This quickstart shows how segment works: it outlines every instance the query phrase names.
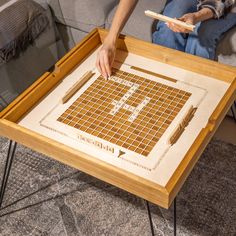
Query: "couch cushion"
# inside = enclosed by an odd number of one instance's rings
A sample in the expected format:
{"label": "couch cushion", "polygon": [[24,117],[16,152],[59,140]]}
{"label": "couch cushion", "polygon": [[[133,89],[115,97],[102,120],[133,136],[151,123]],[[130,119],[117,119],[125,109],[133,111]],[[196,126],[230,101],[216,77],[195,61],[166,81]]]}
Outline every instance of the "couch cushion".
{"label": "couch cushion", "polygon": [[104,29],[106,19],[109,13],[120,0],[101,0],[97,1],[93,0],[47,0],[47,1],[51,8],[55,16],[57,22],[74,28],[79,29],[82,31],[89,32],[96,27],[103,27]]}
{"label": "couch cushion", "polygon": [[[124,34],[129,35],[148,41],[152,41],[152,35],[153,19],[149,18],[150,17],[145,16],[144,11],[146,10],[150,10],[154,11],[158,13],[162,12],[166,2],[166,0],[139,0],[134,11],[133,12],[122,32]],[[106,28],[110,28],[112,21],[113,17],[117,7],[116,7],[110,13],[106,22]]]}
{"label": "couch cushion", "polygon": [[17,56],[22,52],[26,50],[30,45],[34,43],[36,38],[38,38],[40,34],[48,28],[49,24],[49,20],[46,14],[45,9],[35,2],[30,0],[12,1],[5,0],[0,2],[0,31],[5,33],[0,35],[0,63],[5,63]]}
{"label": "couch cushion", "polygon": [[65,47],[68,52],[71,49],[85,37],[88,33],[86,33],[84,32],[71,27],[67,26],[63,24],[57,23],[57,27],[61,36]]}
{"label": "couch cushion", "polygon": [[38,3],[44,7],[47,5],[48,5],[47,2],[47,0],[32,0]]}
{"label": "couch cushion", "polygon": [[236,29],[235,27],[229,31],[224,37],[218,46],[217,50],[218,60],[219,62],[230,65],[235,66],[236,66]]}

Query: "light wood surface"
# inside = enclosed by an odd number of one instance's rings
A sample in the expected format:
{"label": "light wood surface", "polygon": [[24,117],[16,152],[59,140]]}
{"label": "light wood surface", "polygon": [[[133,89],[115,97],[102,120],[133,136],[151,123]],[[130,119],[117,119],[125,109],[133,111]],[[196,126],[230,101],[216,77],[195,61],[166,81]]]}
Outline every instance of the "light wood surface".
{"label": "light wood surface", "polygon": [[146,74],[153,75],[153,76],[161,78],[175,83],[177,82],[177,80],[167,76],[165,76],[161,74],[156,73],[151,71],[145,70],[145,69],[134,66],[131,66],[131,69],[142,72]]}
{"label": "light wood surface", "polygon": [[170,179],[166,186],[167,191],[170,193],[170,202],[172,202],[186,180],[188,176],[191,172],[193,168],[201,156],[207,145],[215,133],[218,127],[227,113],[234,100],[236,100],[236,78],[232,78],[233,80],[225,95],[221,100],[212,115],[209,119],[209,122],[203,130],[200,133],[195,141],[192,145],[188,152],[185,156],[183,160],[178,167],[173,175]]}
{"label": "light wood surface", "polygon": [[161,14],[158,14],[152,11],[148,10],[146,12],[145,10],[145,15],[152,18],[169,23],[173,23],[184,28],[185,29],[192,31],[194,31],[195,27],[194,25],[186,23],[182,21],[169,17],[165,16]]}
{"label": "light wood surface", "polygon": [[96,48],[100,46],[107,34],[107,31],[99,29],[92,32],[77,46],[57,63],[57,70],[51,73],[47,72],[6,109],[0,115],[0,135],[7,137],[35,150],[45,154],[61,162],[81,170],[93,176],[139,196],[145,199],[163,207],[168,208],[179,191],[214,133],[236,96],[236,70],[235,68],[179,52],[129,37],[121,36],[118,41],[118,49],[129,52],[162,62],[205,75],[210,76],[218,80],[224,81],[231,84],[224,97],[222,98],[206,126],[200,133],[171,178],[167,185],[163,187],[101,161],[46,137],[19,126],[16,122],[29,112],[33,107],[69,73],[85,59]]}
{"label": "light wood surface", "polygon": [[63,104],[67,102],[83,85],[96,73],[91,72],[93,71],[89,71],[87,72],[79,79],[77,83],[72,86],[73,87],[69,89],[64,96],[63,95],[62,102]]}
{"label": "light wood surface", "polygon": [[5,119],[0,119],[0,134],[4,136],[30,148],[53,158],[65,164],[80,170],[90,175],[116,186],[129,192],[139,196],[165,208],[168,208],[170,204],[168,201],[168,197],[169,193],[163,187],[146,180],[135,175],[129,173],[114,166],[109,165],[104,162],[94,158],[84,153],[71,148],[46,137],[33,132]]}
{"label": "light wood surface", "polygon": [[193,117],[195,112],[196,112],[197,108],[194,108],[192,105],[183,119],[178,126],[176,130],[171,137],[170,136],[169,142],[171,145],[175,144],[181,135],[184,131],[187,126]]}
{"label": "light wood surface", "polygon": [[209,126],[211,127],[210,129],[211,131],[215,129],[213,128],[218,128],[218,127],[228,111],[233,103],[236,99],[236,77],[235,77],[229,88],[227,92],[224,96],[215,110],[209,119]]}
{"label": "light wood surface", "polygon": [[[235,77],[236,72],[236,68],[232,66],[221,64],[215,61],[203,58],[182,52],[168,48],[158,45],[152,44],[136,38],[121,35],[117,42],[117,48],[121,50],[126,51],[158,61],[164,63],[194,72],[214,78],[223,81],[231,83]],[[103,29],[98,29],[100,38],[103,43],[107,35],[107,31]]]}

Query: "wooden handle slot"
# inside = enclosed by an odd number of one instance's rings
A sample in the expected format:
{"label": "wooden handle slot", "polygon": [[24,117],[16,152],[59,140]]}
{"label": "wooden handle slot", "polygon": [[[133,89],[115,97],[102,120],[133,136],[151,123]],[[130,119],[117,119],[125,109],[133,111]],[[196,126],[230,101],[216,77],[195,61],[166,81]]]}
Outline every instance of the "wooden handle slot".
{"label": "wooden handle slot", "polygon": [[68,90],[64,96],[61,101],[62,101],[63,104],[67,102],[83,85],[96,73],[91,72],[93,71],[89,71],[85,73],[79,80],[80,81],[78,81]]}
{"label": "wooden handle slot", "polygon": [[177,128],[171,136],[169,140],[169,142],[171,145],[175,144],[184,131],[187,126],[194,116],[195,113],[197,109],[196,107],[191,106],[187,113],[186,114],[182,121],[178,126]]}
{"label": "wooden handle slot", "polygon": [[150,71],[146,70],[145,69],[134,66],[131,66],[131,69],[147,74],[157,77],[170,81],[176,83],[177,81],[177,80],[167,76],[160,74]]}

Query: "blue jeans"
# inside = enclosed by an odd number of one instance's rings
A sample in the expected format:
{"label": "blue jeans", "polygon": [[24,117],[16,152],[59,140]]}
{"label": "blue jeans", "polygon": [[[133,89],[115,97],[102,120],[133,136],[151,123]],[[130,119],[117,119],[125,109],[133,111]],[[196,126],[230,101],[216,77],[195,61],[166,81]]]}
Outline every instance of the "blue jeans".
{"label": "blue jeans", "polygon": [[[224,34],[226,32],[233,27],[236,26],[236,13],[228,13],[226,16],[219,19],[211,19],[197,24],[194,32],[190,33],[191,34],[176,33],[172,31],[166,26],[164,22],[158,22],[156,30],[153,34],[153,43],[154,43],[171,48],[195,55],[206,58],[211,59],[215,59],[215,55],[216,47],[218,43]],[[187,13],[191,13],[197,11],[197,0],[172,0],[168,1],[163,14],[170,17],[174,17],[178,18]]]}

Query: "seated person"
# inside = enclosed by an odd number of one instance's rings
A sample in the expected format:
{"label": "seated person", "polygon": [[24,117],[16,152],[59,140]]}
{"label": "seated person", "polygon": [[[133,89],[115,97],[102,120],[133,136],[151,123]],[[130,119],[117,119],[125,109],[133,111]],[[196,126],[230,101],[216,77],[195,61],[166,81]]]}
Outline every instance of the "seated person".
{"label": "seated person", "polygon": [[[166,24],[160,21],[157,25],[156,30],[153,34],[153,42],[157,44],[171,48],[202,57],[214,60],[215,56],[216,46],[224,34],[231,28],[236,26],[236,0],[168,0],[165,8],[163,14],[170,17],[179,19],[184,22],[196,25],[194,32],[190,32],[183,28],[173,23]],[[116,39],[124,26],[137,2],[137,0],[120,0],[120,2],[112,23],[109,33],[105,40],[102,48],[98,53],[96,65],[101,74],[106,78],[111,75],[111,67],[114,60],[116,48]]]}

